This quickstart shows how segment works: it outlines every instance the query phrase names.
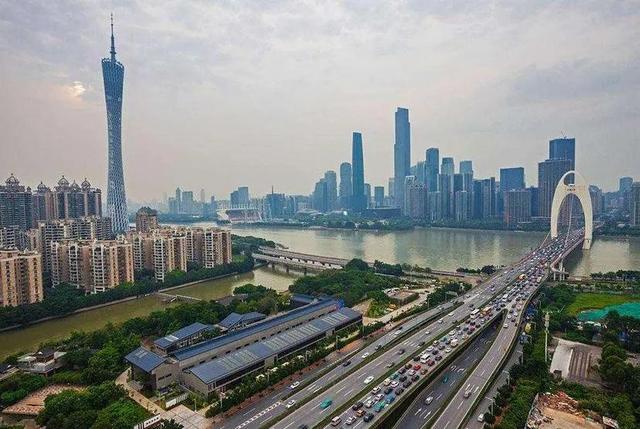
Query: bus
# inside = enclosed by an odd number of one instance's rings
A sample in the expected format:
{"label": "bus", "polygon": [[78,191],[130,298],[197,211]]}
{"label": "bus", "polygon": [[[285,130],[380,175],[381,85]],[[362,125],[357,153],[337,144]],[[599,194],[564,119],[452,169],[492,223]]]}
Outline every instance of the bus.
{"label": "bus", "polygon": [[470,314],[471,319],[475,319],[479,313],[481,311],[478,309],[474,309],[476,310],[473,310]]}
{"label": "bus", "polygon": [[493,307],[491,306],[487,306],[482,309],[482,314],[485,316],[491,313],[492,313]]}

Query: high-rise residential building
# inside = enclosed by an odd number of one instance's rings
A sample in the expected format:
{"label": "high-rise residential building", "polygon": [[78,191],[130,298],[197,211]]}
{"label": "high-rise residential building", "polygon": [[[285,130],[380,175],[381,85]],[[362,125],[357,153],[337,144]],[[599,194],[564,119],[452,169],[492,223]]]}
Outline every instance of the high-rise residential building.
{"label": "high-rise residential building", "polygon": [[509,227],[513,227],[522,222],[529,222],[531,219],[531,192],[527,189],[513,189],[505,192],[504,207],[504,221]]}
{"label": "high-rise residential building", "polygon": [[439,162],[439,148],[430,148],[426,150],[425,173],[425,181],[429,192],[434,192],[438,190],[437,186],[438,186]]}
{"label": "high-rise residential building", "polygon": [[618,204],[624,211],[631,212],[631,207],[630,203],[631,201],[630,196],[630,192],[632,187],[633,181],[633,177],[623,177],[619,179]]}
{"label": "high-rise residential building", "polygon": [[443,157],[442,159],[441,170],[441,174],[446,175],[453,176],[455,173],[455,169],[454,158],[452,157]]}
{"label": "high-rise residential building", "polygon": [[0,249],[0,307],[17,306],[39,302],[43,300],[42,258],[40,253],[33,251],[22,251],[14,249]]}
{"label": "high-rise residential building", "polygon": [[539,196],[538,215],[541,217],[549,218],[551,214],[551,207],[555,190],[562,176],[567,172],[571,170],[571,160],[567,159],[549,159],[538,164],[538,192]]}
{"label": "high-rise residential building", "polygon": [[549,141],[549,159],[569,159],[571,162],[571,170],[575,170],[575,138],[568,138],[565,137],[561,138],[553,139]]}
{"label": "high-rise residential building", "polygon": [[103,78],[105,94],[108,130],[108,173],[107,206],[108,215],[112,220],[113,231],[120,233],[128,231],[128,222],[122,156],[121,127],[124,66],[116,60],[116,55],[113,31],[113,17],[111,17],[111,43],[110,58],[102,58],[102,64]]}
{"label": "high-rise residential building", "polygon": [[353,191],[351,208],[358,213],[363,211],[366,207],[366,199],[364,187],[364,171],[363,148],[362,136],[360,132],[354,132],[352,138],[352,167],[353,177],[352,179]]}
{"label": "high-rise residential building", "polygon": [[[33,207],[32,212],[32,216],[35,224],[37,221],[54,219],[58,217],[56,212],[57,206],[57,201],[52,190],[41,182],[40,182],[32,196]],[[99,215],[101,215],[101,203],[99,206]]]}
{"label": "high-rise residential building", "polygon": [[472,203],[471,192],[463,190],[457,190],[454,194],[454,210],[455,208],[454,215],[456,222],[463,222],[468,220],[471,218],[472,210]]}
{"label": "high-rise residential building", "polygon": [[348,162],[343,162],[340,166],[340,173],[339,196],[339,204],[342,209],[349,209],[350,207],[351,197],[353,192],[352,179],[352,165]]}
{"label": "high-rise residential building", "polygon": [[631,215],[630,219],[633,226],[640,226],[640,182],[633,182],[630,191],[630,211]]}
{"label": "high-rise residential building", "polygon": [[59,240],[51,243],[51,275],[52,283],[55,287],[61,283],[67,283],[82,289],[87,293],[99,293],[116,287],[121,284],[134,281],[134,270],[133,247],[131,243],[120,240]]}
{"label": "high-rise residential building", "polygon": [[375,208],[379,208],[384,206],[384,186],[375,186],[374,189],[374,206]]}
{"label": "high-rise residential building", "polygon": [[197,266],[209,268],[232,262],[231,231],[212,227],[203,228],[199,227],[181,227],[179,228],[160,228],[147,233],[131,232],[128,236],[128,240],[132,243],[134,266],[136,270],[153,270],[156,280],[165,281],[166,274],[176,269],[186,271],[188,263],[193,263]]}
{"label": "high-rise residential building", "polygon": [[410,160],[410,132],[409,111],[405,108],[398,107],[395,113],[395,133],[394,156],[394,176],[395,190],[394,197],[396,201],[395,207],[402,207],[404,199],[403,195],[405,183],[404,178],[410,174],[411,161]]}
{"label": "high-rise residential building", "polygon": [[316,182],[312,196],[312,203],[313,209],[323,213],[328,211],[328,188],[326,180],[322,178],[317,182]]}
{"label": "high-rise residential building", "polygon": [[324,178],[327,185],[327,203],[328,211],[331,211],[337,209],[337,179],[336,172],[332,170],[327,170],[324,175]]}
{"label": "high-rise residential building", "polygon": [[472,161],[470,160],[461,160],[459,164],[459,173],[464,174],[469,174],[469,173],[473,174],[473,170]]}
{"label": "high-rise residential building", "polygon": [[158,215],[157,211],[148,207],[142,207],[137,211],[136,216],[136,231],[141,232],[148,232],[159,227],[158,219]]}
{"label": "high-rise residential building", "polygon": [[38,223],[38,228],[39,242],[42,247],[43,257],[43,269],[48,272],[51,271],[51,255],[50,251],[52,242],[68,239],[85,240],[107,240],[112,238],[112,233],[111,218],[91,217],[75,219],[51,220]]}
{"label": "high-rise residential building", "polygon": [[33,205],[32,196],[30,188],[25,188],[12,173],[9,178],[5,181],[5,186],[0,186],[0,227],[8,227],[15,226],[22,230],[26,230],[32,227],[32,213]]}
{"label": "high-rise residential building", "polygon": [[[101,190],[96,188],[92,188],[86,177],[80,187],[75,181],[71,184],[63,175],[53,190],[54,210],[54,218],[59,219],[71,219],[89,216],[101,216],[102,210]],[[50,220],[48,219],[37,219],[40,220]]]}

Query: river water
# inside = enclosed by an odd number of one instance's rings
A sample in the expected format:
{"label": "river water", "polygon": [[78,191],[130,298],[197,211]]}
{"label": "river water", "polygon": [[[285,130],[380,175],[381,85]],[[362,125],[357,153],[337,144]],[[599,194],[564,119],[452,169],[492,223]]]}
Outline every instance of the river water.
{"label": "river water", "polygon": [[[276,241],[296,251],[322,255],[349,258],[355,257],[370,261],[377,259],[392,263],[406,262],[443,270],[454,270],[459,267],[477,268],[489,264],[499,265],[513,263],[544,239],[545,233],[448,229],[418,229],[411,231],[381,232],[315,229],[267,228],[238,227],[233,232],[239,235],[252,235]],[[0,333],[0,358],[19,351],[33,349],[46,340],[63,338],[75,330],[89,331],[100,328],[109,322],[116,323],[138,316],[142,316],[167,307],[157,297],[149,296],[140,299],[110,306],[34,325],[23,329]],[[623,269],[638,269],[640,265],[640,239],[597,238],[594,242],[590,251],[576,251],[567,262],[567,267],[573,275],[584,276],[590,272]],[[274,271],[269,268],[260,268],[251,273],[187,286],[170,292],[205,299],[216,299],[229,295],[235,287],[248,283],[260,284],[279,290],[285,290],[298,274],[286,274],[278,270]]]}

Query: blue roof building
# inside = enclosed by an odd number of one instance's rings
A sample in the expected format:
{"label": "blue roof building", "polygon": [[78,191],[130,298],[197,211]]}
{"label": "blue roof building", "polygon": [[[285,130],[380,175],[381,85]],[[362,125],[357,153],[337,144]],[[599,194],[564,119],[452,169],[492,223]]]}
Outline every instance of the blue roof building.
{"label": "blue roof building", "polygon": [[220,322],[217,325],[224,330],[229,331],[237,330],[253,323],[257,322],[266,318],[266,315],[258,312],[252,312],[244,314],[239,314],[234,312],[230,314],[224,319]]}

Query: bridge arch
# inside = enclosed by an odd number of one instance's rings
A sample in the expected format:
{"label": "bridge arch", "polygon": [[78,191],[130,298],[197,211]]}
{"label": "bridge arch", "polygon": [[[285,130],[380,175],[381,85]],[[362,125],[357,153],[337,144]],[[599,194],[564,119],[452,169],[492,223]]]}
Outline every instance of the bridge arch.
{"label": "bridge arch", "polygon": [[[593,214],[590,194],[588,189],[588,185],[582,176],[575,171],[568,171],[561,178],[555,190],[551,210],[551,237],[555,239],[558,235],[558,225],[560,210],[562,203],[566,197],[572,194],[576,196],[580,202],[583,210],[585,221],[585,236],[583,244],[583,249],[589,249],[592,241],[593,227]],[[571,184],[565,184],[566,177],[572,174],[575,182]]]}

